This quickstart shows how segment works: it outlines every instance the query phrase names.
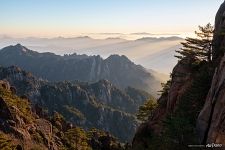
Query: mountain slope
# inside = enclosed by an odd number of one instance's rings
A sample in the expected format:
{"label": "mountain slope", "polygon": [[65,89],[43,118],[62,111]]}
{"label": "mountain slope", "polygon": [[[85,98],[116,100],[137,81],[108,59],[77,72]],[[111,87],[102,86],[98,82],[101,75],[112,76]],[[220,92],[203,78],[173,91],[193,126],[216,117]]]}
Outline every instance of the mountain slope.
{"label": "mountain slope", "polygon": [[5,80],[0,80],[0,142],[0,146],[1,150],[23,150],[21,149],[30,150],[50,150],[74,149],[91,150],[89,149],[98,150],[102,149],[113,150],[122,150],[126,149],[120,145],[122,144],[118,142],[116,138],[109,134],[103,131],[95,129],[94,128],[87,131],[65,120],[62,115],[55,111],[52,117],[49,116],[45,117],[41,114],[40,108],[31,108],[30,100],[26,97],[20,97],[16,94],[15,87],[11,87],[9,83]]}
{"label": "mountain slope", "polygon": [[148,121],[142,124],[138,129],[133,140],[133,150],[137,150],[141,149],[145,150],[152,149],[182,149],[186,150],[190,149],[190,145],[201,145],[202,149],[212,148],[213,149],[224,149],[225,139],[224,125],[225,125],[224,116],[225,112],[224,108],[225,100],[225,92],[224,88],[225,84],[225,58],[224,51],[225,37],[223,33],[224,31],[224,25],[225,3],[224,1],[217,13],[215,21],[215,27],[212,45],[212,62],[202,61],[192,65],[193,60],[188,57],[181,59],[174,68],[170,79],[165,87],[161,96],[158,100],[158,104],[157,108],[153,110],[153,115],[149,117]]}
{"label": "mountain slope", "polygon": [[[223,3],[220,7],[216,15],[215,22],[215,27],[213,41],[213,58],[214,66],[216,67],[210,89],[206,98],[204,106],[201,111],[198,117],[197,122],[197,126],[199,138],[199,141],[203,144],[214,143],[218,144],[222,144],[223,147],[225,143],[225,134],[224,130],[225,124],[224,116],[225,112],[224,108],[225,100],[225,92],[223,86],[224,88],[225,82],[225,70],[224,66],[225,60],[224,45],[225,43],[224,38],[225,38],[224,34],[222,34],[224,31],[224,26],[225,2],[223,2]],[[224,147],[220,148],[224,150]]]}
{"label": "mountain slope", "polygon": [[89,82],[95,82],[104,79],[111,81],[115,85],[123,89],[129,86],[133,87],[153,93],[156,96],[157,91],[161,88],[160,81],[159,81],[140,65],[136,65],[132,62],[125,56],[112,55],[106,59],[102,59],[100,56],[96,56],[76,55],[77,54],[60,56],[52,53],[40,53],[30,50],[20,44],[16,44],[18,45],[6,47],[0,50],[0,65],[7,66],[16,65],[26,70],[31,72],[35,75],[44,79],[51,81],[77,80]]}
{"label": "mountain slope", "polygon": [[[0,67],[0,79],[9,81],[15,88],[18,94],[19,95],[27,97],[31,100],[34,106],[40,107],[48,112],[48,115],[53,115],[55,111],[59,112],[64,116],[66,120],[83,127],[86,129],[94,127],[103,130],[108,131],[118,138],[123,141],[130,140],[134,134],[137,124],[138,124],[134,115],[137,110],[139,105],[144,103],[147,98],[151,97],[148,93],[138,90],[129,87],[126,91],[122,91],[114,86],[108,81],[104,80],[94,83],[89,83],[76,81],[70,82],[66,81],[62,82],[52,82],[41,80],[15,66],[13,66],[8,68]],[[131,95],[130,91],[136,92],[136,97]]]}

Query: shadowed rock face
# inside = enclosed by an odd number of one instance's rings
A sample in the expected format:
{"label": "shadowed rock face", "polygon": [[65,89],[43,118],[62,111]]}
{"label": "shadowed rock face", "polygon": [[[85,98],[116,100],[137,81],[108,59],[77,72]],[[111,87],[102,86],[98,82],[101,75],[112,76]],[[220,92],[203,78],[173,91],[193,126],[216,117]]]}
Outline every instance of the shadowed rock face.
{"label": "shadowed rock face", "polygon": [[205,144],[206,143],[218,143],[225,144],[225,88],[224,90],[225,83],[225,59],[224,52],[225,40],[223,32],[224,34],[225,20],[225,1],[221,6],[217,13],[215,21],[215,31],[214,38],[213,53],[214,63],[216,67],[216,68],[211,86],[204,106],[198,118],[197,124],[198,132],[201,143]]}
{"label": "shadowed rock face", "polygon": [[224,30],[225,24],[225,1],[220,7],[216,15],[215,22],[215,27],[213,41],[213,60],[216,66],[217,65],[218,65],[220,61],[220,60],[224,54],[225,41],[224,37],[224,33],[225,29]]}
{"label": "shadowed rock face", "polygon": [[7,105],[4,100],[0,97],[0,114],[2,117],[0,118],[5,119],[9,119],[9,120],[13,118],[11,117],[13,116],[9,115],[10,114],[10,110],[8,109]]}
{"label": "shadowed rock face", "polygon": [[[129,87],[124,91],[120,90],[107,80],[101,80],[95,83],[89,83],[76,81],[70,82],[50,82],[41,80],[37,78],[31,74],[24,71],[18,67],[13,66],[8,68],[0,67],[0,79],[6,79],[9,83],[15,87],[18,95],[29,98],[33,104],[37,104],[46,109],[50,116],[55,111],[59,112],[64,116],[66,120],[81,126],[85,128],[90,128],[94,127],[100,129],[108,131],[115,136],[122,140],[127,140],[131,139],[134,134],[137,125],[137,121],[134,115],[137,111],[140,104],[141,106],[146,100],[152,96],[146,92]],[[10,90],[10,88],[7,84],[0,82],[5,88]]]}
{"label": "shadowed rock face", "polygon": [[147,122],[140,125],[137,131],[133,140],[133,144],[132,144],[135,150],[136,145],[148,145],[147,142],[149,137],[154,134],[156,135],[160,135],[164,127],[163,126],[163,122],[167,115],[173,113],[177,106],[177,102],[178,104],[180,100],[180,97],[184,94],[191,84],[193,79],[192,77],[191,68],[185,64],[187,60],[182,60],[178,62],[178,63],[174,68],[172,74],[171,82],[170,84],[170,88],[167,94],[162,94],[160,98],[158,100],[158,106],[154,111],[152,116]]}
{"label": "shadowed rock face", "polygon": [[176,105],[176,104],[179,100],[179,98],[185,91],[190,85],[192,81],[191,80],[191,68],[188,66],[183,64],[188,60],[181,60],[174,68],[172,73],[172,77],[171,84],[168,95],[167,107],[167,111],[171,112],[175,109]]}
{"label": "shadowed rock face", "polygon": [[[197,122],[197,128],[198,138],[196,134],[196,141],[199,137],[199,142],[203,144],[214,143],[225,144],[225,54],[224,56],[225,45],[225,1],[221,6],[217,13],[215,21],[215,27],[213,43],[213,65],[210,64],[205,66],[205,70],[207,70],[207,72],[194,71],[187,66],[182,65],[182,59],[174,68],[172,74],[172,78],[169,91],[168,91],[167,95],[162,95],[157,102],[165,104],[163,105],[159,105],[155,110],[152,117],[145,123],[141,125],[137,131],[133,141],[133,147],[140,145],[144,145],[148,146],[148,140],[152,134],[160,135],[160,131],[163,131],[163,127],[162,122],[166,116],[175,114],[176,110],[179,106],[179,102],[182,102],[182,96],[186,94],[193,94],[188,92],[194,84],[199,85],[196,90],[199,94],[199,99],[187,97],[192,100],[187,102],[191,102],[200,101],[199,105],[200,107],[195,110],[197,110],[194,117],[193,115],[194,123]],[[199,88],[200,86],[205,88],[201,91]],[[199,66],[204,70],[204,61],[203,66]],[[191,109],[195,107],[194,105],[191,105]],[[196,113],[199,116],[196,119]],[[204,78],[208,73],[208,77]],[[201,77],[202,81],[198,81]],[[202,82],[204,84],[199,84]]]}
{"label": "shadowed rock face", "polygon": [[211,88],[206,99],[206,101],[204,107],[199,115],[197,123],[198,131],[200,139],[201,142],[205,144],[206,143],[225,143],[225,106],[225,88],[224,90],[225,82],[225,65],[224,67],[225,61],[225,57],[223,57],[221,61],[220,66],[216,69],[211,86]]}

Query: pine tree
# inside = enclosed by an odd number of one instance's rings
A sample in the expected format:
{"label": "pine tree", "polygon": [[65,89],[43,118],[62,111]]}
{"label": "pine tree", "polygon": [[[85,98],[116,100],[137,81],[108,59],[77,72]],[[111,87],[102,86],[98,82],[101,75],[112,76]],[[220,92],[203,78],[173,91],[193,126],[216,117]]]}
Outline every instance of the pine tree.
{"label": "pine tree", "polygon": [[180,59],[182,59],[186,58],[190,60],[195,60],[211,62],[212,60],[212,43],[213,31],[213,27],[209,22],[205,27],[199,26],[199,31],[195,31],[196,36],[198,37],[194,38],[186,37],[185,42],[181,42],[182,46],[182,48],[180,48],[180,50],[175,51],[181,55],[177,56],[174,56]]}
{"label": "pine tree", "polygon": [[70,150],[70,149],[73,150],[89,150],[91,149],[88,143],[88,139],[86,133],[83,129],[78,127],[74,127],[74,128],[67,130],[64,134],[64,138],[65,144],[68,148]]}
{"label": "pine tree", "polygon": [[136,116],[137,116],[137,119],[142,122],[146,122],[148,119],[152,114],[154,109],[156,108],[157,104],[153,99],[151,99],[147,101],[143,104],[145,105],[140,106],[139,109],[139,110]]}

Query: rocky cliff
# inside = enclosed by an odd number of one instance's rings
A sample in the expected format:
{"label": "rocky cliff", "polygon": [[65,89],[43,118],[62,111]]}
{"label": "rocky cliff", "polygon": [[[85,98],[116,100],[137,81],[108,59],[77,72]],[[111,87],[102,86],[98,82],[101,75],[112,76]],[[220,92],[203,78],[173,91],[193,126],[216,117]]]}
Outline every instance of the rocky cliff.
{"label": "rocky cliff", "polygon": [[126,141],[131,139],[135,132],[136,127],[138,123],[134,115],[138,111],[138,106],[144,103],[147,99],[151,97],[148,93],[129,87],[123,91],[117,88],[110,82],[106,80],[101,80],[95,83],[89,83],[77,81],[70,82],[66,81],[62,82],[52,82],[46,81],[39,79],[31,74],[15,66],[13,66],[6,68],[0,66],[0,79],[9,81],[9,83],[13,86],[17,94],[21,96],[26,97],[30,99],[34,107],[42,108],[42,111],[46,111],[45,115],[52,116],[56,110],[64,116],[67,121],[69,121],[86,129],[94,127],[100,129],[107,131],[111,133],[122,141]]}
{"label": "rocky cliff", "polygon": [[186,66],[187,60],[181,60],[174,68],[173,73],[172,71],[171,81],[168,81],[166,87],[163,91],[162,95],[158,100],[158,105],[153,114],[146,123],[143,124],[139,127],[133,140],[133,149],[169,149],[188,149],[188,144],[198,144],[198,137],[196,133],[196,122],[199,112],[202,108],[207,94],[210,87],[211,80],[212,76],[212,68],[206,64],[204,62],[197,67]]}
{"label": "rocky cliff", "polygon": [[116,138],[109,134],[103,131],[95,129],[94,128],[87,131],[85,131],[81,128],[77,127],[76,125],[66,121],[61,114],[55,112],[52,117],[43,118],[43,116],[39,115],[37,108],[32,108],[30,101],[27,97],[22,96],[20,97],[16,95],[15,87],[10,86],[9,82],[5,80],[0,80],[0,149],[5,150],[46,150],[78,149],[83,150],[91,150],[89,149],[98,150],[102,149],[113,150],[124,150],[126,146],[123,146],[118,142]]}
{"label": "rocky cliff", "polygon": [[217,13],[215,23],[214,43],[213,47],[214,57],[214,61],[216,68],[210,89],[204,106],[199,115],[197,123],[198,131],[200,139],[200,142],[204,144],[211,143],[225,144],[225,131],[224,133],[225,125],[224,119],[225,109],[224,111],[225,97],[224,99],[225,92],[224,88],[225,82],[225,65],[224,67],[225,62],[224,49],[225,41],[224,34],[225,20],[224,22],[225,14],[225,3],[223,3]]}
{"label": "rocky cliff", "polygon": [[[44,119],[40,118],[31,111],[31,107],[29,104],[29,100],[25,98],[21,98],[15,95],[15,91],[13,89],[7,81],[0,81],[0,105],[1,103],[0,120],[1,138],[10,139],[7,143],[10,148],[8,149],[13,149],[12,145],[14,145],[19,149],[18,147],[25,147],[27,149],[38,146],[37,145],[34,139],[39,136],[45,143],[39,143],[40,148],[45,149],[49,148],[50,149],[56,149],[53,147],[56,147],[52,133],[52,126],[50,122]],[[0,143],[1,144],[1,148],[5,148],[3,145],[2,140]],[[22,141],[24,142],[22,145]],[[42,136],[39,135],[41,134]]]}
{"label": "rocky cliff", "polygon": [[158,107],[155,109],[153,114],[146,123],[143,124],[139,127],[133,140],[133,150],[144,149],[169,149],[190,149],[187,145],[202,144],[204,145],[213,143],[225,145],[225,126],[224,117],[225,111],[224,107],[225,101],[224,95],[225,91],[224,89],[225,81],[225,59],[224,52],[225,40],[224,36],[225,18],[225,1],[221,6],[217,13],[215,21],[215,29],[212,44],[212,55],[213,59],[211,64],[203,61],[193,65],[186,65],[193,60],[181,59],[173,69],[171,80],[167,82],[167,85],[158,101]]}

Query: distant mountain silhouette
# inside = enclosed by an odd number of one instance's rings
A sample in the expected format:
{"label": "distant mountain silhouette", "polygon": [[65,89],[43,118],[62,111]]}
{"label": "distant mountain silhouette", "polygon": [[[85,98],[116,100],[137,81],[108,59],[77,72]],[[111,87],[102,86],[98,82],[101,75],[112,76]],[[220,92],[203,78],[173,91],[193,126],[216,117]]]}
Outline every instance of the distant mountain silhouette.
{"label": "distant mountain silhouette", "polygon": [[[148,69],[152,69],[168,74],[172,71],[172,69],[177,62],[177,60],[174,56],[175,50],[179,49],[180,43],[184,40],[181,38],[176,36],[156,38],[157,37],[152,37],[148,35],[132,35],[139,39],[135,40],[129,40],[123,39],[123,36],[115,36],[109,37],[105,39],[95,39],[87,36],[66,38],[65,37],[47,38],[36,38],[32,37],[26,38],[14,38],[0,37],[0,47],[2,48],[12,44],[20,43],[24,45],[28,48],[40,52],[53,52],[60,55],[76,53],[80,54],[95,55],[99,55],[104,58],[106,58],[113,54],[124,55],[126,56],[135,63],[143,66]],[[152,61],[150,60],[155,56],[157,56],[158,60]],[[150,57],[146,61],[146,56]],[[163,56],[161,57],[160,53],[163,53]],[[164,57],[166,54],[166,60]],[[145,59],[145,61],[142,60]],[[163,64],[164,65],[158,65]]]}
{"label": "distant mountain silhouette", "polygon": [[16,65],[32,73],[37,76],[50,81],[62,81],[66,80],[71,81],[76,80],[88,82],[95,82],[104,79],[108,80],[118,87],[123,89],[129,86],[149,92],[155,95],[157,91],[161,88],[160,81],[154,76],[141,66],[135,64],[129,60],[126,56],[112,55],[106,59],[101,58],[100,56],[96,56],[78,55],[76,54],[60,56],[53,53],[39,53],[31,50],[19,44],[14,46],[10,46],[3,48],[0,52],[0,64],[7,67],[7,66]]}

